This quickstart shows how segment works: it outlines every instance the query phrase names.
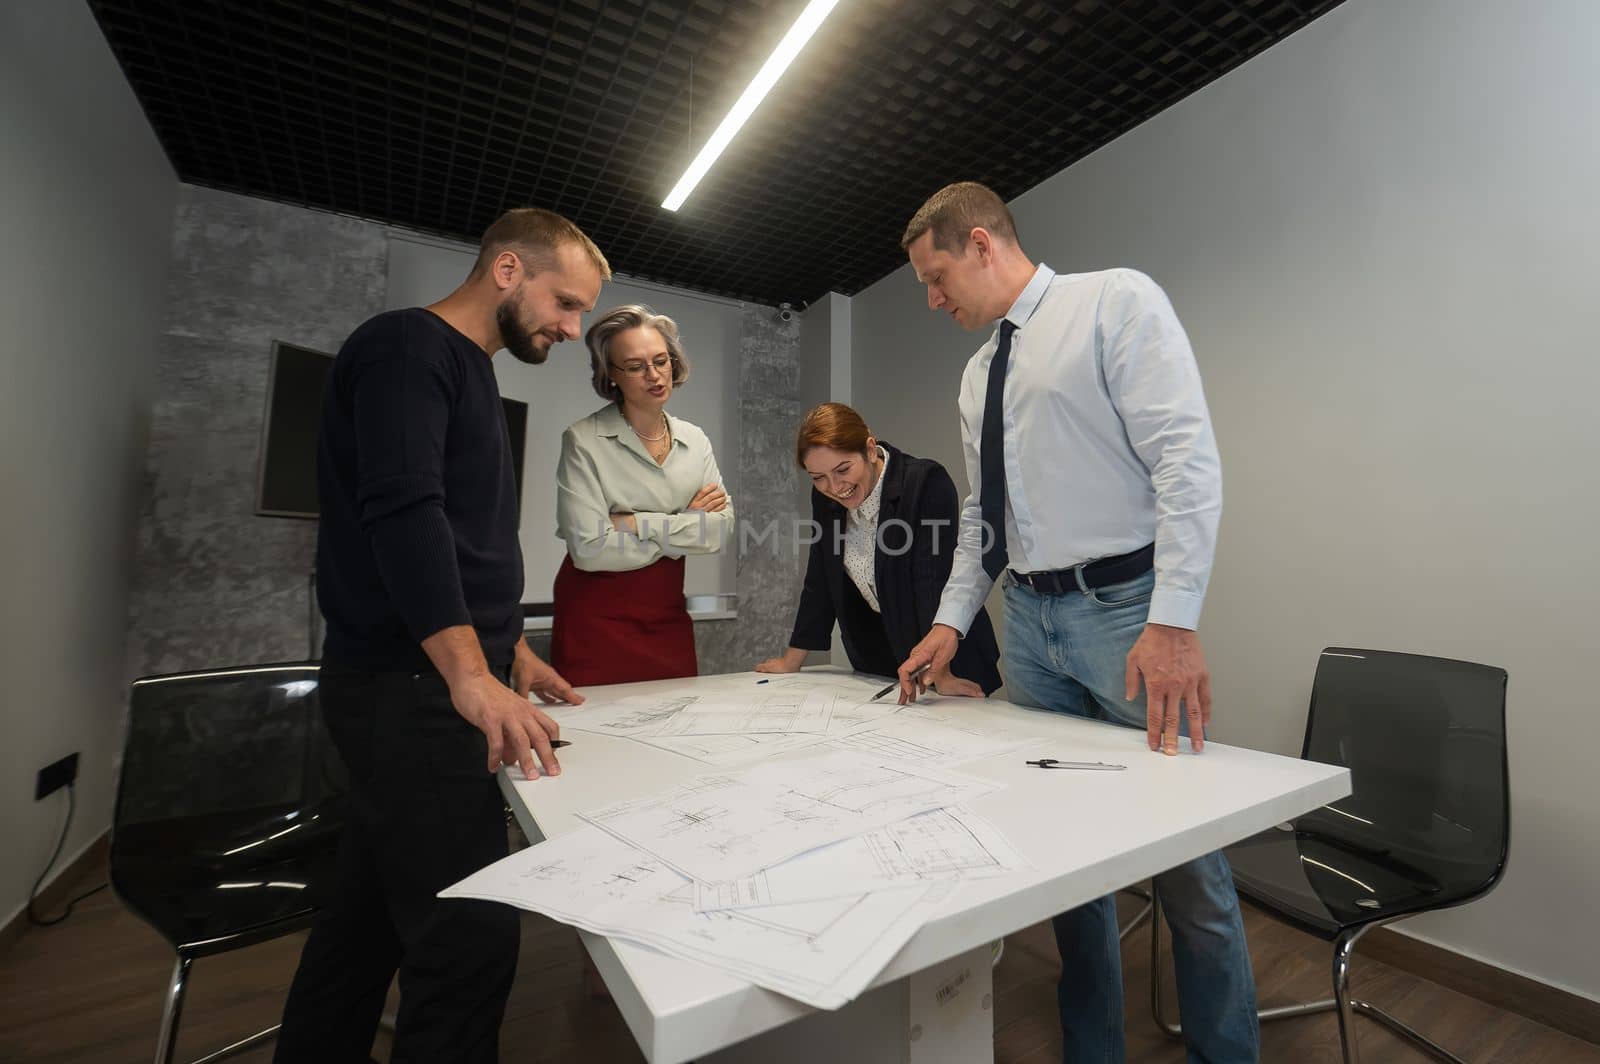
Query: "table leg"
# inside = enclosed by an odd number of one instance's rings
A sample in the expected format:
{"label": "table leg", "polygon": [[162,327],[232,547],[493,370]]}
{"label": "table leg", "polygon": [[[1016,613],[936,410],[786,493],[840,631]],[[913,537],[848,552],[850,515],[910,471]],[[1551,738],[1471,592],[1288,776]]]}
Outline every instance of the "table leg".
{"label": "table leg", "polygon": [[871,991],[837,1011],[819,1012],[700,1059],[696,1064],[816,1064],[820,1059],[832,1064],[993,1064],[993,1028],[992,949],[987,945]]}
{"label": "table leg", "polygon": [[908,977],[909,993],[908,1064],[989,1064],[993,1059],[993,952],[988,944]]}

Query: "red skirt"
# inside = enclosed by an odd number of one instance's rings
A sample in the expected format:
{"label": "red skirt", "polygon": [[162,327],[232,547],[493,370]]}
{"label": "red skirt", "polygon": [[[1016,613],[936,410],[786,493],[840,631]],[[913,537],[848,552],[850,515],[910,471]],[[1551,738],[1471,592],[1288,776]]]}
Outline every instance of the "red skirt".
{"label": "red skirt", "polygon": [[693,625],[686,608],[684,593],[685,558],[663,558],[639,570],[620,572],[589,572],[578,569],[569,557],[564,560],[555,582],[550,665],[568,682],[576,687],[698,676]]}

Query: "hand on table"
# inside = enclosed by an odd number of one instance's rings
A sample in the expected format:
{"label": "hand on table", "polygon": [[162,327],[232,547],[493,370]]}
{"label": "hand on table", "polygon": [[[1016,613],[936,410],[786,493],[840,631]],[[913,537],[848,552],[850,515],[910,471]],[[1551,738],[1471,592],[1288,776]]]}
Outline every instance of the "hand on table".
{"label": "hand on table", "polygon": [[512,688],[520,696],[526,699],[530,693],[537,694],[547,705],[562,701],[572,705],[580,705],[584,700],[552,667],[534,654],[524,641],[519,640],[517,646],[511,674]]}
{"label": "hand on table", "polygon": [[1176,755],[1181,712],[1187,712],[1192,749],[1197,753],[1203,751],[1205,730],[1211,718],[1212,704],[1208,670],[1197,634],[1191,630],[1149,623],[1128,654],[1126,673],[1126,698],[1130,701],[1137,697],[1142,679],[1147,698],[1147,742],[1152,751],[1159,749],[1169,756]]}
{"label": "hand on table", "polygon": [[488,771],[494,772],[503,764],[518,764],[529,781],[540,777],[539,764],[545,766],[545,773],[552,776],[560,774],[561,770],[550,743],[559,736],[559,727],[555,721],[529,701],[525,694],[519,694],[485,673],[461,682],[450,688],[451,703],[461,716],[484,734],[488,745]]}
{"label": "hand on table", "polygon": [[[956,676],[947,669],[943,673],[931,675],[931,681],[926,673],[918,682],[920,686],[931,686],[941,696],[982,699],[986,697],[981,687],[974,682]],[[925,685],[922,680],[928,681]]]}
{"label": "hand on table", "polygon": [[791,673],[799,671],[804,663],[807,652],[802,649],[790,647],[782,654],[764,661],[755,666],[755,671],[761,673]]}

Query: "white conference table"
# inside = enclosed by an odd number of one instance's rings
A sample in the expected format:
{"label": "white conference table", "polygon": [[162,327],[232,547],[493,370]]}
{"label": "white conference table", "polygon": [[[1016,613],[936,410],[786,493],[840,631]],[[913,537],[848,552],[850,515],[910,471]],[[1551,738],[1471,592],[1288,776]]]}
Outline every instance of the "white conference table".
{"label": "white conference table", "polygon": [[[991,701],[936,699],[931,703],[992,719],[1000,729],[1038,735],[1041,741],[1024,749],[954,766],[956,770],[1006,785],[968,806],[996,826],[1034,867],[1019,875],[967,882],[900,952],[865,993],[839,1011],[820,1011],[711,967],[580,931],[580,936],[650,1064],[816,1061],[820,1055],[833,1064],[969,1064],[992,1061],[993,1016],[989,946],[994,940],[1350,794],[1348,770],[1209,742],[1201,755],[1164,756],[1147,750],[1144,732]],[[562,776],[529,782],[500,774],[501,789],[531,842],[557,836],[583,825],[575,814],[628,798],[647,796],[715,768],[689,758],[619,737],[567,730],[573,744],[561,751]],[[693,691],[695,679],[587,688],[587,695]],[[1041,770],[1023,763],[1041,757],[1126,764],[1126,771]],[[804,758],[816,748],[783,755]]]}

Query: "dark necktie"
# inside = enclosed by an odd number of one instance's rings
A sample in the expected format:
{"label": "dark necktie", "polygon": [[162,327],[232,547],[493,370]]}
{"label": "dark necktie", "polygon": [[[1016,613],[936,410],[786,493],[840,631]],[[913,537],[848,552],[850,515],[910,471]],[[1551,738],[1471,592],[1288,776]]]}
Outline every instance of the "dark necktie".
{"label": "dark necktie", "polygon": [[1012,338],[1016,326],[1008,320],[1001,321],[998,344],[989,369],[980,444],[981,516],[990,531],[989,546],[983,551],[982,565],[991,580],[998,579],[1008,562],[1004,518],[1006,494],[1004,454],[1004,389]]}

